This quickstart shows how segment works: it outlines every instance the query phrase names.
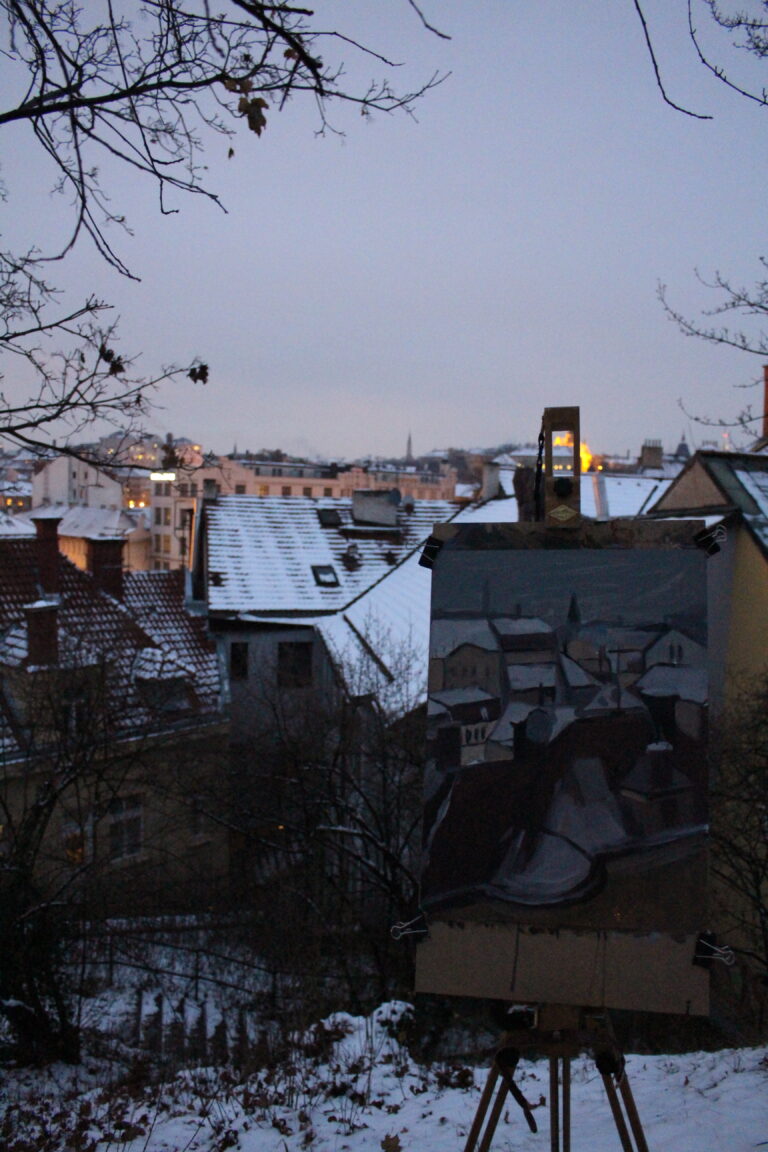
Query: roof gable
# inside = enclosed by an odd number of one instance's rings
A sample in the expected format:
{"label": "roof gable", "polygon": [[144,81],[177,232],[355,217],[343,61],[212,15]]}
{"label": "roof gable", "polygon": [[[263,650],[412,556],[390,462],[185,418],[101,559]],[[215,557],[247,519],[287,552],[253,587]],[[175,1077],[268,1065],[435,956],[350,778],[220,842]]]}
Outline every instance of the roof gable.
{"label": "roof gable", "polygon": [[728,507],[730,502],[709,474],[701,457],[695,456],[689,465],[670,486],[654,507],[654,511],[665,511],[717,507]]}

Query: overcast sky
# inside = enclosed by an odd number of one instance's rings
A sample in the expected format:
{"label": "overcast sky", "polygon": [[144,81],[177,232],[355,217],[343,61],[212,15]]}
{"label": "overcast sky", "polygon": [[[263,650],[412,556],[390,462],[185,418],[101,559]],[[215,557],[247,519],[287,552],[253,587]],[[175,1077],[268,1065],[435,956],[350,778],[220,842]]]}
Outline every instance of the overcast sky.
{"label": "overcast sky", "polygon": [[[339,115],[346,136],[317,138],[314,108],[294,100],[282,114],[272,110],[260,139],[243,128],[233,142],[215,137],[208,141],[209,186],[222,196],[228,215],[198,197],[181,200],[177,216],[160,218],[153,189],[122,173],[109,184],[115,207],[127,213],[134,235],[115,242],[142,283],[122,281],[83,246],[60,277],[80,293],[92,290],[116,303],[125,353],[141,350],[146,370],[199,355],[212,367],[207,388],[183,382],[163,390],[156,430],[199,439],[215,452],[272,446],[335,458],[404,452],[410,430],[415,451],[535,438],[544,405],[580,404],[583,434],[595,451],[636,452],[647,437],[674,447],[683,431],[695,445],[714,435],[683,413],[730,417],[757,395],[738,390],[762,374],[759,359],[685,338],[665,316],[656,298],[657,281],[666,282],[672,303],[692,315],[718,299],[695,279],[718,270],[747,285],[759,277],[764,238],[767,112],[729,93],[701,68],[686,34],[686,0],[647,0],[646,9],[669,92],[678,102],[715,119],[696,121],[665,106],[658,92],[631,0],[593,0],[589,3],[506,0],[422,0],[431,19],[453,38],[445,42],[423,30],[404,0],[317,3],[323,25],[341,27],[406,64],[395,81],[408,88],[438,70],[452,75],[418,107],[418,118]],[[4,243],[51,233],[61,208],[47,196],[53,177],[36,158],[28,133],[3,129],[2,172],[9,198],[2,208]]]}

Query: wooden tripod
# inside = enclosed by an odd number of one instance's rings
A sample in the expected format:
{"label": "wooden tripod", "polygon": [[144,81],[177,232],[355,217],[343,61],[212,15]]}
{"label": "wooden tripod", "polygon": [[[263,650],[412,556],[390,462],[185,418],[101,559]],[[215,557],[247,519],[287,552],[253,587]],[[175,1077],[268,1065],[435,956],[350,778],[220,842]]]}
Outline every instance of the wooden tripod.
{"label": "wooden tripod", "polygon": [[649,1152],[626,1072],[624,1057],[617,1045],[608,1016],[591,1016],[578,1010],[547,1007],[541,1010],[540,1026],[512,1030],[506,1033],[495,1055],[465,1146],[465,1152],[488,1152],[508,1094],[519,1105],[531,1131],[536,1133],[537,1127],[532,1108],[513,1079],[518,1061],[524,1052],[533,1050],[547,1055],[549,1062],[549,1095],[551,1152],[571,1152],[570,1060],[586,1048],[592,1052],[603,1082],[623,1152]]}

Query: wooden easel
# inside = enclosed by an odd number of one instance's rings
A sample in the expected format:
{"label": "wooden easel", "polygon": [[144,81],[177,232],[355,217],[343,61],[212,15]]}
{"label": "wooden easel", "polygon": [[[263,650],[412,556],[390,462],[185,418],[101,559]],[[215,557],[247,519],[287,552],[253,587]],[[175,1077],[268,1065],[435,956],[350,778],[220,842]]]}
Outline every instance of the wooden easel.
{"label": "wooden easel", "polygon": [[571,1152],[570,1060],[586,1048],[591,1051],[603,1082],[623,1152],[648,1152],[648,1147],[624,1067],[624,1058],[616,1042],[608,1016],[594,1014],[570,1008],[547,1006],[539,1009],[539,1017],[534,1027],[512,1029],[505,1034],[494,1058],[465,1146],[465,1152],[488,1152],[508,1094],[520,1105],[531,1132],[538,1131],[531,1107],[513,1078],[517,1063],[524,1052],[534,1050],[549,1057],[550,1152]]}

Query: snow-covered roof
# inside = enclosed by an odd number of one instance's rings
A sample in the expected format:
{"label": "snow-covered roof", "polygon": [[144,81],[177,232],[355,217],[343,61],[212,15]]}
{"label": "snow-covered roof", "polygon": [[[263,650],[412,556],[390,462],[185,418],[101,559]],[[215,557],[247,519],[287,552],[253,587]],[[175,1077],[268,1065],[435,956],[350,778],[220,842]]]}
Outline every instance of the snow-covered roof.
{"label": "snow-covered roof", "polygon": [[602,472],[590,472],[582,475],[580,489],[582,515],[592,518],[632,517],[642,513],[660,498],[670,485],[671,480],[633,474],[625,475]]}
{"label": "snow-covered roof", "polygon": [[503,617],[501,618],[494,618],[493,623],[494,628],[501,636],[529,636],[535,634],[552,634],[552,627],[539,617]]}
{"label": "snow-covered roof", "polygon": [[498,651],[498,641],[486,618],[445,618],[433,620],[430,644],[430,656],[437,658],[445,657],[463,645],[467,644],[493,651]]}
{"label": "snow-covered roof", "polygon": [[663,697],[677,696],[681,699],[704,704],[708,698],[708,679],[706,669],[683,666],[662,665],[658,664],[649,669],[634,686],[646,696]]}
{"label": "snow-covered roof", "polygon": [[399,507],[395,526],[354,523],[351,499],[334,498],[225,496],[207,506],[207,593],[209,609],[212,613],[262,614],[339,612],[389,573],[430,535],[434,524],[448,519],[456,513],[456,506],[446,501],[417,500]]}
{"label": "snow-covered roof", "polygon": [[131,515],[122,508],[97,508],[77,505],[67,508],[58,527],[58,535],[91,539],[123,537],[137,530],[137,517]]}
{"label": "snow-covered roof", "polygon": [[507,668],[507,675],[510,691],[525,691],[542,687],[554,687],[556,683],[556,665],[552,663],[527,663],[523,664],[510,664]]}
{"label": "snow-covered roof", "polygon": [[13,515],[0,510],[0,537],[33,537],[37,534],[34,526],[21,514]]}
{"label": "snow-covered roof", "polygon": [[734,469],[735,475],[746,491],[756,504],[758,509],[757,513],[745,513],[745,517],[765,548],[768,548],[768,471]]}
{"label": "snow-covered roof", "polygon": [[484,703],[496,699],[493,695],[474,685],[466,687],[435,692],[430,692],[430,698],[449,709],[462,704]]}

